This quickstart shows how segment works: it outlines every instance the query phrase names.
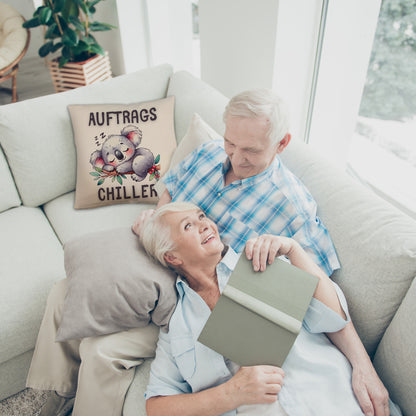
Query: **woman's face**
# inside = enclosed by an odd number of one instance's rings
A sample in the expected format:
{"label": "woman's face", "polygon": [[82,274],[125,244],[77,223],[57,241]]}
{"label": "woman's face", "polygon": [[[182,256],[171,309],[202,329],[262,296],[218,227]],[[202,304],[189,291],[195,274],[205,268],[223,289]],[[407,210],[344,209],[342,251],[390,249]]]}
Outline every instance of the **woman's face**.
{"label": "woman's face", "polygon": [[[179,260],[184,265],[204,262],[210,257],[215,258],[217,262],[218,256],[221,256],[224,246],[220,238],[217,227],[214,222],[207,218],[202,210],[189,210],[191,211],[174,212],[170,212],[164,215],[163,222],[170,227],[171,233],[171,237],[175,244],[175,249],[169,253]],[[168,258],[167,260],[173,264]]]}

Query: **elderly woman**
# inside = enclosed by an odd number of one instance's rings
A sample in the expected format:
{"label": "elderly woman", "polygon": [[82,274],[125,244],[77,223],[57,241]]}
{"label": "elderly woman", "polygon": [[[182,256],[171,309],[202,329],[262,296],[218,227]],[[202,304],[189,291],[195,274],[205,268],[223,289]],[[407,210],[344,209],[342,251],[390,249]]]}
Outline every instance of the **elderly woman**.
{"label": "elderly woman", "polygon": [[[295,240],[289,238],[266,235],[248,241],[245,251],[255,270],[262,270],[278,256],[284,255],[296,266],[316,275],[320,280],[304,320],[302,329],[282,368],[266,365],[241,367],[196,341],[238,260],[238,255],[222,243],[216,226],[201,210],[191,204],[182,202],[163,205],[143,225],[141,240],[148,253],[162,264],[176,270],[179,275],[177,280],[178,302],[167,333],[161,331],[146,393],[146,407],[148,415],[232,415],[239,414],[262,415],[363,415],[351,385],[351,366],[343,354],[330,342],[324,333],[341,331],[350,320],[345,299],[339,287],[334,284],[309,257]],[[389,409],[387,404],[377,415],[389,415]]]}

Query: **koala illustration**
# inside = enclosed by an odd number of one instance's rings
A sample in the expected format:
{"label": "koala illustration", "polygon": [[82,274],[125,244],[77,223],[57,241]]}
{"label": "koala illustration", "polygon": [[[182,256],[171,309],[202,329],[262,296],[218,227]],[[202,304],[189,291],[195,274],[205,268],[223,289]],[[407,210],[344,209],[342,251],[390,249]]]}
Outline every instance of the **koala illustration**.
{"label": "koala illustration", "polygon": [[140,129],[133,125],[129,125],[122,129],[121,135],[111,135],[103,142],[101,150],[97,150],[92,153],[90,158],[90,162],[93,167],[98,167],[106,171],[111,172],[115,171],[120,174],[131,174],[132,179],[138,182],[143,181],[147,175],[149,169],[153,167],[154,163],[154,155],[148,148],[139,148],[142,138],[142,133]]}

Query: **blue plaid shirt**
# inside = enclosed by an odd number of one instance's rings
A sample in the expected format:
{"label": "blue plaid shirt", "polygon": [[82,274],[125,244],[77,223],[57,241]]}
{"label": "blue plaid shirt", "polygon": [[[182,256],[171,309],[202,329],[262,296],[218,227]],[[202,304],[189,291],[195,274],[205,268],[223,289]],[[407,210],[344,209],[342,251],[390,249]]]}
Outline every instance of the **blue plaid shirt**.
{"label": "blue plaid shirt", "polygon": [[340,266],[328,232],[316,213],[317,208],[316,203],[304,185],[283,165],[277,156],[274,161],[266,170],[255,176],[236,181],[224,187],[224,177],[230,166],[230,162],[225,153],[222,140],[213,140],[200,146],[164,176],[163,181],[172,197],[172,201],[190,201],[202,209],[217,225],[224,243],[231,246],[236,252],[242,252],[248,239],[264,234],[270,234],[291,237],[298,241],[320,267],[329,275]]}

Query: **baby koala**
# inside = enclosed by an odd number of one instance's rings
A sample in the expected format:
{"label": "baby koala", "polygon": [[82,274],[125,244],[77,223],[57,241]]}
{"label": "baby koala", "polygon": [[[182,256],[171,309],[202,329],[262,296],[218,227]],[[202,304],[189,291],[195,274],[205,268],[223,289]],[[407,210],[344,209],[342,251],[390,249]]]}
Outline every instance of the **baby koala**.
{"label": "baby koala", "polygon": [[111,172],[115,171],[120,174],[131,174],[133,180],[139,182],[144,180],[148,174],[148,170],[152,168],[154,164],[154,155],[149,149],[139,147],[142,140],[142,132],[137,126],[129,125],[122,129],[120,135],[111,135],[103,142],[101,150],[97,150],[92,153],[90,158],[90,162],[93,167],[98,167],[106,171]]}

